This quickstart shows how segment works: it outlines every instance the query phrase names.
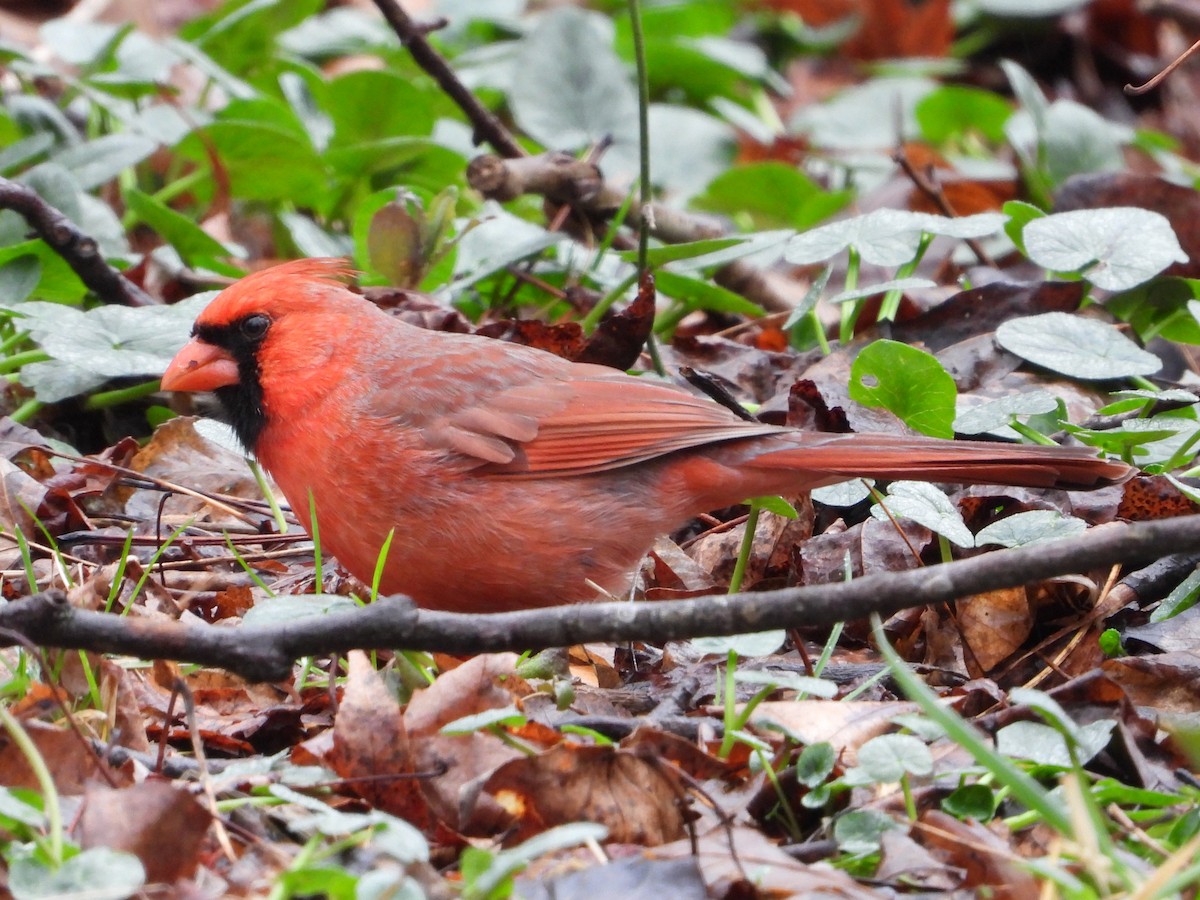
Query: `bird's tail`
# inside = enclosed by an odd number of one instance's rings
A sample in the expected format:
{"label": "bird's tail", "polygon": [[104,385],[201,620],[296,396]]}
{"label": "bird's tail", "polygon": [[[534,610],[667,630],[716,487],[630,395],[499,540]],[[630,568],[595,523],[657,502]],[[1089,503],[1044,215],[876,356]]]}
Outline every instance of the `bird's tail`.
{"label": "bird's tail", "polygon": [[1100,458],[1088,448],[941,440],[932,438],[863,433],[843,434],[791,432],[771,442],[781,449],[766,450],[742,462],[748,468],[801,470],[823,483],[859,476],[939,482],[978,483],[1073,489],[1086,489],[1121,483],[1132,477],[1138,470],[1124,463]]}

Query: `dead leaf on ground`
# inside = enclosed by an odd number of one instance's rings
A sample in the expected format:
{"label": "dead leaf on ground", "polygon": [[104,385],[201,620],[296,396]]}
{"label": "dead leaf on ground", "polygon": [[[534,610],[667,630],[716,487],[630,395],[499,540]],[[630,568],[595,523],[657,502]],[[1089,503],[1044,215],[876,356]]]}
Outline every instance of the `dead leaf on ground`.
{"label": "dead leaf on ground", "polygon": [[[684,792],[670,764],[611,746],[583,746],[565,742],[534,757],[523,756],[501,766],[480,784],[478,795],[463,797],[468,812],[463,827],[468,834],[491,835],[506,833],[506,844],[516,844],[554,826],[580,821],[596,822],[609,827],[609,842],[656,846],[678,839],[684,832],[686,817],[682,804]],[[480,794],[489,797],[495,803],[478,803]]]}
{"label": "dead leaf on ground", "polygon": [[1034,616],[1025,587],[1018,587],[993,591],[961,600],[956,605],[956,619],[963,640],[967,642],[972,656],[984,673],[989,672],[1019,649],[1032,632]]}
{"label": "dead leaf on ground", "polygon": [[786,732],[797,736],[804,745],[827,742],[843,755],[846,766],[855,764],[856,749],[870,739],[893,729],[892,723],[896,716],[917,711],[916,705],[906,701],[842,701],[834,703],[816,700],[795,701],[766,701],[759,704],[754,711],[753,723],[768,722],[783,728]]}
{"label": "dead leaf on ground", "polygon": [[845,900],[879,900],[876,890],[859,886],[850,875],[826,865],[799,862],[758,831],[742,826],[716,827],[700,836],[695,849],[689,840],[681,840],[665,846],[646,850],[644,856],[656,860],[694,857],[698,862],[712,897],[752,897],[841,898]]}
{"label": "dead leaf on ground", "polygon": [[[22,724],[54,780],[57,790],[64,795],[82,794],[89,784],[101,777],[100,770],[102,765],[116,783],[128,783],[128,777],[100,761],[94,752],[78,734],[65,725],[53,725],[34,720],[25,720]],[[0,785],[38,790],[40,785],[24,754],[7,731],[0,731]]]}
{"label": "dead leaf on ground", "polygon": [[485,730],[468,734],[448,735],[439,732],[444,725],[473,714],[514,705],[532,689],[513,672],[518,656],[508,653],[473,657],[455,669],[444,673],[429,687],[414,694],[404,713],[404,721],[414,756],[414,764],[419,771],[442,773],[421,783],[422,792],[434,813],[451,828],[460,830],[460,797],[463,786],[486,775],[510,760],[522,757],[522,752]]}
{"label": "dead leaf on ground", "polygon": [[415,762],[408,732],[396,696],[372,665],[366,653],[354,650],[348,656],[349,672],[334,724],[333,749],[327,762],[340,777],[347,780],[349,789],[375,807],[402,818],[423,830],[430,831],[435,820],[416,777],[432,774],[421,770]]}
{"label": "dead leaf on ground", "polygon": [[963,870],[966,875],[961,887],[987,892],[998,900],[1025,900],[1038,895],[1038,882],[1020,863],[1020,859],[1011,848],[1010,843],[979,823],[961,821],[939,810],[926,810],[920,817],[918,827],[914,833],[928,848],[950,865]]}
{"label": "dead leaf on ground", "polygon": [[141,860],[149,883],[168,885],[194,874],[200,862],[200,853],[212,816],[190,793],[165,781],[148,781],[117,790],[94,784],[88,787],[78,833],[80,843],[84,848],[105,847],[134,854]]}

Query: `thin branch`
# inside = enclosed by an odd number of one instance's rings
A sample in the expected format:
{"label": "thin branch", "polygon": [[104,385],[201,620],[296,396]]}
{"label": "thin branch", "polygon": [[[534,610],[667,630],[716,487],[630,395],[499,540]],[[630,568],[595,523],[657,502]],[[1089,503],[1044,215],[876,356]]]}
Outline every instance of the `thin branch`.
{"label": "thin branch", "polygon": [[1200,550],[1200,515],[1168,520],[1099,528],[1073,539],[986,554],[971,559],[909,571],[871,575],[850,582],[677,601],[587,604],[483,615],[419,610],[405,597],[384,598],[371,605],[330,615],[318,615],[278,624],[232,628],[118,616],[73,608],[61,592],[46,592],[0,607],[0,625],[42,645],[133,655],[144,659],[166,658],[222,667],[253,680],[279,681],[291,676],[293,661],[302,656],[324,656],[356,649],[406,648],[464,654],[567,646],[580,643],[643,640],[658,642],[810,625],[828,625],[876,612],[886,615],[908,608],[955,600],[985,591],[1037,582],[1054,576]]}
{"label": "thin branch", "polygon": [[[473,159],[467,170],[467,183],[489,199],[505,202],[524,194],[543,196],[553,202],[569,204],[592,219],[607,221],[624,205],[626,194],[603,180],[597,167],[560,152],[549,152],[516,160],[485,154]],[[626,224],[635,229],[648,228],[650,235],[668,245],[732,236],[728,225],[718,217],[686,211],[653,202],[642,206],[635,204],[628,211]],[[793,280],[781,274],[761,269],[742,260],[736,260],[719,268],[713,275],[717,283],[759,304],[769,311],[789,311],[801,302],[806,291]]]}
{"label": "thin branch", "polygon": [[432,27],[419,25],[412,20],[397,0],[374,0],[376,5],[416,62],[460,108],[472,124],[476,143],[486,141],[501,155],[508,158],[524,157],[525,152],[496,116],[483,106],[473,94],[459,79],[448,63],[431,45],[425,36]]}
{"label": "thin branch", "polygon": [[20,215],[40,238],[68,264],[88,288],[108,303],[136,306],[157,305],[157,301],[123,276],[104,259],[94,238],[84,233],[60,211],[46,203],[35,191],[19,183],[0,177],[0,209],[9,209]]}

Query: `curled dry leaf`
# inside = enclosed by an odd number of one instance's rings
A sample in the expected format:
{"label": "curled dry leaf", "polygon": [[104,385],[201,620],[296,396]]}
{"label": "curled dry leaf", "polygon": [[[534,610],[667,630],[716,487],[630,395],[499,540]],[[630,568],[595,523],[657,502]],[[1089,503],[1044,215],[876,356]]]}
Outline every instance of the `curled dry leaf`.
{"label": "curled dry leaf", "polygon": [[441,734],[440,729],[448,723],[484,711],[509,707],[531,692],[530,687],[513,673],[517,658],[514,653],[475,656],[457,668],[442,674],[433,685],[414,694],[404,713],[404,722],[411,744],[416,771],[442,773],[421,783],[421,790],[431,810],[448,826],[460,831],[460,796],[465,785],[486,775],[510,760],[521,757],[522,753],[486,730],[454,735]]}
{"label": "curled dry leaf", "polygon": [[348,655],[349,673],[334,725],[333,749],[327,761],[339,775],[348,781],[351,790],[376,808],[393,814],[424,830],[430,830],[434,824],[434,816],[414,776],[423,774],[415,762],[407,729],[396,697],[362,651],[354,651]]}
{"label": "curled dry leaf", "polygon": [[103,847],[133,853],[141,860],[149,883],[171,884],[194,873],[200,861],[200,851],[211,820],[211,814],[188,792],[166,782],[149,781],[116,790],[96,784],[89,785],[79,826],[79,841],[84,848]]}
{"label": "curled dry leaf", "polygon": [[1016,861],[1008,843],[979,823],[961,821],[939,810],[927,810],[920,817],[918,836],[933,852],[951,865],[964,870],[965,878],[960,887],[986,891],[999,900],[1017,900],[1038,895],[1038,885],[1034,877]]}
{"label": "curled dry leaf", "polygon": [[555,826],[583,820],[603,824],[609,829],[608,841],[654,847],[682,837],[686,820],[682,802],[685,796],[674,769],[664,762],[609,746],[583,746],[564,742],[537,756],[516,758],[493,772],[479,787],[479,793],[490,797],[495,805],[478,803],[476,797],[463,798],[470,811],[463,828],[471,834],[495,834],[507,831],[507,843],[517,843]]}
{"label": "curled dry leaf", "polygon": [[957,604],[957,619],[962,636],[979,666],[985,674],[1021,647],[1032,631],[1034,618],[1026,591],[1022,586],[980,594]]}

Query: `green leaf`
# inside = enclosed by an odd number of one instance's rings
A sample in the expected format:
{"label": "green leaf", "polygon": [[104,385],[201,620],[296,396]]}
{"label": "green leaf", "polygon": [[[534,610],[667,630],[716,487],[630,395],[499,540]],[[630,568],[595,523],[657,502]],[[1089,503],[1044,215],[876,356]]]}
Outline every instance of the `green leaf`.
{"label": "green leaf", "polygon": [[[32,256],[37,260],[39,271],[39,280],[29,296],[37,299],[66,304],[78,303],[87,293],[87,288],[61,256],[39,239],[20,243],[0,248],[0,266],[5,266],[16,260]],[[8,306],[8,298],[0,295],[0,306]]]}
{"label": "green leaf", "polygon": [[933,772],[933,757],[927,745],[914,736],[902,734],[885,734],[870,739],[860,747],[857,754],[858,766],[871,776],[874,782],[882,784],[898,782],[905,774],[921,777]]}
{"label": "green leaf", "polygon": [[786,639],[786,632],[781,629],[764,632],[737,635],[694,638],[691,643],[696,650],[705,654],[716,654],[724,656],[732,651],[742,658],[754,658],[770,655],[780,648]]}
{"label": "green leaf", "polygon": [[1004,125],[1013,111],[1008,102],[992,92],[959,85],[945,85],[931,92],[917,103],[914,111],[916,119],[926,139],[934,144],[944,144],[954,139],[979,134],[990,142],[999,143],[1004,139]]}
{"label": "green leaf", "polygon": [[897,517],[908,518],[943,536],[960,547],[969,548],[975,546],[975,538],[966,526],[958,509],[941,490],[925,482],[899,481],[890,485],[888,493],[883,504],[877,504],[871,508],[872,517],[882,521],[889,521],[888,512]]}
{"label": "green leaf", "polygon": [[52,868],[30,857],[16,858],[9,863],[8,886],[15,900],[36,900],[77,896],[86,897],[90,900],[124,900],[138,892],[145,885],[146,875],[141,862],[134,854],[98,847],[83,851],[67,860],[57,868]]}
{"label": "green leaf", "polygon": [[829,742],[821,742],[807,745],[801,753],[796,762],[795,768],[798,782],[808,787],[813,788],[824,783],[832,773],[837,760],[837,752]]}
{"label": "green leaf", "polygon": [[771,512],[782,517],[790,519],[794,519],[798,518],[798,513],[794,506],[782,497],[778,496],[762,496],[754,499],[754,503],[759,509]]}
{"label": "green leaf", "polygon": [[1096,286],[1109,290],[1125,290],[1147,281],[1175,262],[1186,262],[1187,258],[1168,220],[1159,213],[1135,207],[1077,210],[1049,215],[1029,222],[1023,233],[1027,254],[1032,261],[1053,271],[1080,272]]}
{"label": "green leaf", "polygon": [[579,149],[610,135],[626,145],[636,145],[637,99],[628,72],[612,48],[612,31],[607,19],[571,6],[556,6],[543,14],[533,29],[521,42],[508,96],[514,118],[520,128],[544,146],[556,149]]}
{"label": "green leaf", "polygon": [[472,734],[478,731],[496,726],[521,726],[529,720],[515,705],[503,708],[489,709],[453,720],[441,727],[440,733],[448,735]]}
{"label": "green leaf", "polygon": [[834,823],[833,836],[839,847],[844,853],[857,856],[870,854],[879,851],[882,835],[888,831],[900,830],[901,826],[884,813],[874,809],[854,809],[841,815]]}
{"label": "green leaf", "polygon": [[655,284],[660,293],[686,304],[692,309],[702,309],[754,317],[760,316],[764,313],[760,307],[736,293],[720,286],[705,278],[695,277],[664,269],[655,273]]}
{"label": "green leaf", "polygon": [[1008,516],[981,529],[975,536],[975,546],[982,547],[992,543],[1010,548],[1079,536],[1088,527],[1084,520],[1070,516],[1066,516],[1056,510],[1029,510]]}
{"label": "green leaf", "polygon": [[[190,218],[177,212],[152,196],[131,187],[123,191],[123,198],[129,211],[140,221],[144,223],[166,240],[190,266],[200,267],[227,258],[231,253],[222,243],[207,233]],[[229,266],[218,266],[223,270],[230,270]],[[236,274],[236,269],[223,274]]]}
{"label": "green leaf", "polygon": [[304,618],[334,614],[351,611],[359,608],[357,603],[350,598],[335,595],[312,594],[308,595],[284,595],[260,599],[243,615],[242,626],[274,626]]}
{"label": "green leaf", "polygon": [[1057,409],[1057,399],[1047,391],[1035,390],[1023,393],[1010,395],[991,400],[965,410],[957,414],[953,422],[953,431],[962,434],[980,434],[1007,428],[1014,416],[1039,415],[1052,412]]}
{"label": "green leaf", "polygon": [[[651,174],[656,186],[670,193],[675,200],[683,200],[699,192],[715,177],[727,170],[736,147],[737,133],[728,123],[700,110],[668,103],[652,103],[649,109]],[[614,161],[604,160],[602,166],[607,174],[634,176],[636,142],[618,147],[618,156]]]}
{"label": "green leaf", "polygon": [[1191,573],[1164,598],[1151,614],[1150,622],[1160,622],[1169,619],[1195,606],[1200,598],[1200,569]]}
{"label": "green leaf", "polygon": [[1114,628],[1107,628],[1098,636],[1098,646],[1107,658],[1117,658],[1123,656],[1125,651],[1122,645],[1121,636],[1120,632]]}
{"label": "green leaf", "polygon": [[429,93],[417,88],[412,81],[396,73],[382,70],[361,70],[341,76],[329,83],[322,107],[331,117],[336,128],[330,147],[348,146],[399,137],[428,136],[433,131],[434,117]]}
{"label": "green leaf", "polygon": [[1005,218],[997,213],[985,213],[955,218],[902,210],[883,208],[866,214],[834,222],[798,235],[788,244],[785,254],[787,261],[800,265],[823,262],[853,246],[865,262],[881,266],[895,267],[911,261],[916,255],[924,233],[959,238],[980,238],[1000,231]]}
{"label": "green leaf", "polygon": [[838,304],[855,301],[868,297],[895,291],[921,290],[936,287],[937,283],[929,279],[914,277],[908,277],[860,287],[848,291],[844,291],[827,298],[829,303]]}
{"label": "green leaf", "polygon": [[6,306],[19,303],[29,297],[40,283],[42,271],[41,264],[36,254],[27,253],[0,264],[0,304]]}
{"label": "green leaf", "polygon": [[[732,247],[744,246],[747,242],[746,238],[739,236],[716,238],[648,248],[647,261],[650,266],[655,267],[682,260],[689,260]],[[638,250],[620,251],[617,255],[626,262],[633,263],[638,260]]]}
{"label": "green leaf", "polygon": [[822,698],[831,698],[837,696],[838,686],[834,683],[824,679],[801,675],[797,673],[777,669],[757,670],[739,669],[733,673],[734,680],[739,683],[771,687],[796,691]]}
{"label": "green leaf", "polygon": [[854,506],[864,500],[871,495],[870,488],[871,483],[860,478],[846,481],[813,490],[811,494],[813,500],[828,506],[842,508]]}
{"label": "green leaf", "polygon": [[85,191],[97,188],[148,157],[157,149],[157,142],[132,132],[108,135],[70,147],[54,155],[51,161],[69,171],[79,186]]}
{"label": "green leaf", "polygon": [[996,340],[1005,349],[1023,359],[1064,375],[1085,380],[1103,380],[1153,374],[1161,368],[1161,359],[1142,349],[1113,326],[1096,320],[1061,312],[1052,313],[1009,320],[997,327]]}
{"label": "green leaf", "polygon": [[779,228],[806,229],[825,219],[846,205],[851,194],[847,191],[828,192],[794,166],[776,162],[764,162],[739,166],[728,169],[711,181],[703,193],[692,199],[691,204],[696,208],[723,214],[735,219],[741,226],[756,230]]}
{"label": "green leaf", "polygon": [[1194,344],[1200,343],[1200,280],[1163,276],[1106,299],[1104,306],[1116,317],[1129,323],[1144,341],[1157,337],[1172,341]]}
{"label": "green leaf", "polygon": [[1028,255],[1024,241],[1023,234],[1025,227],[1033,220],[1046,217],[1047,213],[1038,207],[1026,202],[1013,200],[1005,203],[1002,208],[1003,212],[1009,219],[1004,226],[1005,232],[1022,254]]}
{"label": "green leaf", "polygon": [[32,337],[54,358],[107,378],[141,375],[156,375],[162,372],[189,335],[192,322],[212,297],[212,292],[192,297],[173,305],[136,308],[108,305],[85,312],[59,304],[39,302],[25,303],[19,308]]}
{"label": "green leaf", "polygon": [[470,883],[469,898],[487,898],[493,896],[492,892],[530,863],[543,856],[593,841],[603,841],[609,832],[605,826],[595,823],[579,822],[553,827],[516,846],[496,853],[485,869],[476,862],[473,866],[476,875]]}
{"label": "green leaf", "polygon": [[924,434],[946,438],[953,437],[952,423],[955,415],[956,388],[953,379],[934,356],[903,343],[879,339],[860,351],[852,364],[849,388],[851,398],[866,405],[886,408],[911,427]]}
{"label": "green leaf", "polygon": [[967,784],[956,789],[941,801],[941,806],[944,811],[960,819],[974,819],[980,822],[990,822],[998,808],[999,800],[995,792],[990,788],[982,784]]}
{"label": "green leaf", "polygon": [[15,794],[13,789],[0,785],[0,817],[37,829],[43,828],[46,823],[45,813],[38,807],[33,805]]}
{"label": "green leaf", "polygon": [[919,131],[914,116],[915,105],[939,85],[932,79],[916,77],[881,77],[842,91],[825,104],[806,104],[790,124],[793,131],[807,136],[815,147],[836,150],[876,150],[892,148],[900,141],[916,137]]}
{"label": "green leaf", "polygon": [[193,19],[180,28],[179,37],[198,45],[223,67],[234,73],[242,73],[272,59],[275,40],[279,34],[313,15],[321,6],[321,0],[252,0],[225,4],[215,13]]}

